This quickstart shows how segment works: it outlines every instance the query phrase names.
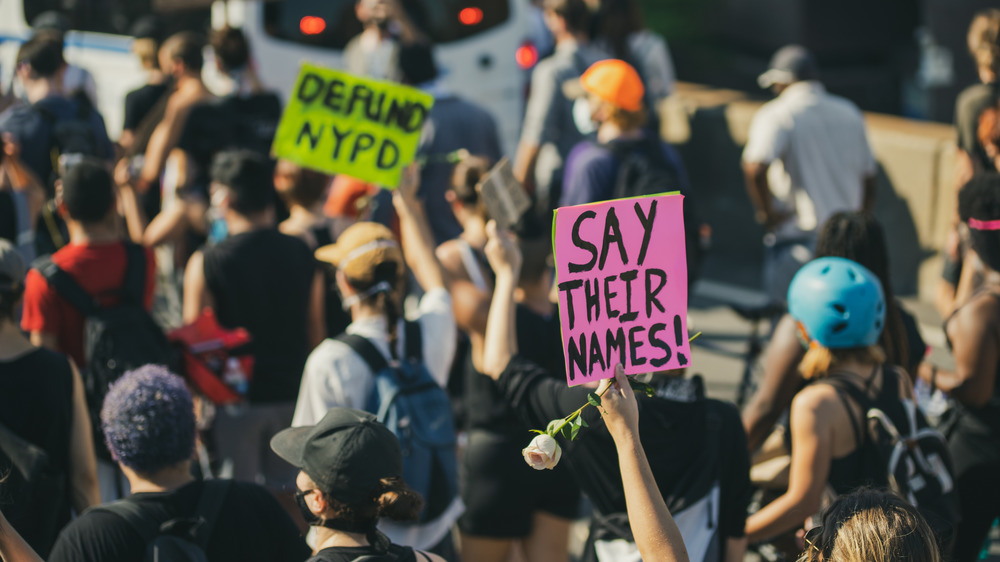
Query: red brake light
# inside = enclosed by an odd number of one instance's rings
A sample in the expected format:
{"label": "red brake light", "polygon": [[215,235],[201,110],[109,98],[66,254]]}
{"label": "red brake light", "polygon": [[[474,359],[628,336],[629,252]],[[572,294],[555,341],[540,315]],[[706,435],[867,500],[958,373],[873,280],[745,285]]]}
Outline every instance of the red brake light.
{"label": "red brake light", "polygon": [[483,10],[477,7],[466,7],[459,12],[458,17],[461,24],[469,26],[476,25],[482,22],[483,18]]}
{"label": "red brake light", "polygon": [[323,18],[314,16],[306,16],[300,19],[300,31],[305,35],[317,35],[323,32],[326,28],[326,23]]}
{"label": "red brake light", "polygon": [[518,65],[523,69],[531,69],[538,61],[539,57],[537,48],[531,42],[525,42],[515,51],[515,59]]}

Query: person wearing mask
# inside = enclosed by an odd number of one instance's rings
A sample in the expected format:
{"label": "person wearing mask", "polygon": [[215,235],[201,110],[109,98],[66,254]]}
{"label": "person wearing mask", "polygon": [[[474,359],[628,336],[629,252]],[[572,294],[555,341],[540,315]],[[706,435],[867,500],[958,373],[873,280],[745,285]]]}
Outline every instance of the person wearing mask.
{"label": "person wearing mask", "polygon": [[309,562],[348,562],[360,559],[390,557],[394,560],[419,560],[423,562],[445,562],[440,556],[391,543],[377,528],[380,519],[403,520],[416,519],[423,502],[419,495],[408,488],[402,478],[403,454],[396,436],[370,413],[346,408],[332,408],[314,425],[293,427],[283,430],[272,439],[271,446],[278,455],[300,470],[296,479],[296,501],[306,521],[316,529],[316,546]]}
{"label": "person wearing mask", "polygon": [[14,319],[24,290],[25,264],[20,255],[9,242],[0,239],[0,374],[0,432],[10,432],[48,454],[51,472],[60,484],[49,488],[37,485],[31,490],[35,496],[13,488],[15,484],[10,475],[15,468],[10,465],[0,466],[0,489],[6,499],[19,503],[5,503],[4,508],[11,527],[22,535],[35,551],[44,556],[48,554],[59,532],[71,519],[71,509],[79,513],[100,503],[93,441],[81,375],[65,355],[32,345],[22,334]]}
{"label": "person wearing mask", "polygon": [[[200,536],[207,559],[215,561],[248,561],[305,560],[308,552],[293,521],[275,499],[262,487],[251,483],[216,480],[198,481],[192,476],[191,461],[195,448],[195,417],[192,399],[183,379],[160,366],[149,365],[126,373],[110,387],[103,404],[101,418],[108,449],[129,480],[132,492],[126,499],[85,512],[72,521],[59,537],[49,557],[49,562],[106,562],[143,560],[152,537],[143,529],[151,523],[158,529],[162,524],[173,524],[175,531],[182,532],[176,523],[196,517],[206,518],[203,497],[210,496],[216,512],[209,536]],[[126,502],[125,513],[140,513],[140,522],[115,508]]]}
{"label": "person wearing mask", "polygon": [[[63,76],[66,71],[66,64],[63,57],[61,40],[43,33],[35,35],[19,47],[17,57],[16,75],[23,85],[27,103],[11,107],[0,114],[0,129],[5,143],[14,144],[24,164],[51,189],[54,184],[55,170],[52,153],[55,148],[60,154],[82,154],[110,161],[114,152],[103,119],[93,106],[79,99],[67,98],[62,91]],[[56,138],[55,129],[58,124],[78,121],[84,124],[81,134],[65,139]],[[74,146],[59,146],[64,141],[73,142]]]}
{"label": "person wearing mask", "polygon": [[434,104],[427,117],[417,150],[418,158],[425,160],[421,170],[421,194],[436,243],[441,244],[460,235],[462,228],[456,221],[445,196],[455,170],[454,155],[460,151],[485,157],[491,162],[497,162],[502,155],[496,122],[488,111],[471,102],[461,98],[449,90],[441,80],[431,47],[422,43],[402,46],[399,51],[400,74],[403,82],[434,96]]}
{"label": "person wearing mask", "polygon": [[[389,229],[377,223],[359,222],[344,231],[335,244],[320,248],[316,253],[317,258],[337,267],[337,285],[353,319],[345,334],[363,336],[388,361],[396,361],[406,353],[407,336],[402,309],[407,267],[424,292],[419,302],[415,326],[420,333],[422,363],[438,385],[445,388],[455,351],[456,329],[451,296],[447,290],[441,268],[435,256],[432,236],[417,195],[419,172],[415,164],[405,169],[399,187],[391,194],[400,223],[402,247]],[[333,407],[365,409],[374,391],[375,374],[364,358],[343,340],[330,338],[324,341],[310,354],[303,373],[292,426],[315,425]],[[455,496],[437,517],[420,523],[384,521],[381,528],[394,543],[434,552],[449,560],[455,559],[451,528],[462,512],[462,501]]]}
{"label": "person wearing mask", "polygon": [[819,79],[819,70],[813,56],[803,47],[792,45],[781,48],[772,58],[768,70],[758,78],[759,86],[773,90],[777,97],[760,108],[752,120],[742,158],[744,175],[757,222],[765,229],[764,289],[773,304],[784,304],[788,286],[795,272],[813,256],[816,231],[831,215],[839,211],[860,210],[873,211],[877,165],[868,143],[863,116],[854,103],[828,93]]}
{"label": "person wearing mask", "polygon": [[399,82],[402,78],[401,69],[398,63],[400,46],[414,43],[423,39],[422,34],[413,23],[399,0],[357,0],[355,6],[355,15],[362,25],[363,31],[348,42],[344,49],[344,58],[345,70],[350,73],[374,78]]}
{"label": "person wearing mask", "polygon": [[260,482],[277,492],[291,485],[295,473],[268,448],[269,438],[290,424],[303,367],[310,350],[325,337],[323,310],[323,278],[307,245],[299,239],[281,233],[275,228],[274,205],[275,196],[268,162],[261,156],[249,151],[227,151],[216,156],[212,171],[212,192],[228,232],[227,238],[218,244],[196,252],[187,264],[184,280],[183,318],[186,325],[195,322],[205,308],[213,309],[220,325],[228,329],[245,328],[252,338],[253,372],[246,389],[243,407],[218,409],[213,429],[224,476],[243,481]]}
{"label": "person wearing mask", "polygon": [[658,110],[662,101],[674,92],[676,84],[674,67],[665,39],[645,26],[642,9],[638,0],[604,0],[600,5],[593,19],[594,23],[593,37],[594,43],[615,58],[629,62],[638,72],[645,86],[644,102],[650,113],[650,129],[658,133]]}
{"label": "person wearing mask", "polygon": [[[691,535],[683,537],[692,560],[737,562],[743,560],[746,544],[744,529],[749,492],[749,462],[743,430],[733,406],[704,397],[702,377],[684,378],[682,372],[653,374],[651,382],[657,395],[638,397],[644,415],[639,417],[638,432],[645,449],[653,455],[649,461],[656,485],[663,497],[671,498],[670,510],[677,516],[686,512],[691,522]],[[513,300],[522,258],[513,240],[490,224],[486,253],[496,274],[496,286],[489,315],[484,353],[484,373],[493,379],[507,404],[527,427],[542,427],[587,403],[591,388],[567,386],[565,382],[554,380],[541,368],[518,355]],[[626,537],[613,529],[620,528],[627,510],[626,493],[615,457],[616,446],[610,433],[603,428],[598,408],[587,408],[581,414],[587,426],[574,441],[567,443],[562,456],[583,491],[592,500],[596,513],[583,560],[596,560],[598,548],[615,548],[607,544]],[[627,555],[631,559],[638,555],[638,542],[625,554],[617,548],[618,556]],[[718,447],[706,455],[706,443]],[[605,527],[601,522],[611,519],[615,523]]]}
{"label": "person wearing mask", "polygon": [[839,257],[823,257],[810,262],[797,273],[790,286],[788,295],[789,313],[796,321],[799,333],[809,348],[799,365],[803,377],[811,383],[795,395],[790,409],[791,457],[787,491],[747,518],[746,533],[751,541],[764,540],[801,527],[806,518],[818,512],[825,489],[829,486],[838,495],[846,494],[868,483],[863,445],[865,409],[852,395],[855,391],[875,400],[887,392],[895,392],[897,397],[912,399],[912,387],[907,373],[885,364],[885,353],[878,344],[885,322],[885,299],[878,277],[858,263]]}
{"label": "person wearing mask", "polygon": [[543,4],[546,24],[556,40],[555,52],[549,57],[540,61],[532,72],[531,91],[527,104],[523,128],[514,163],[514,175],[535,198],[535,213],[541,218],[550,219],[552,211],[560,200],[564,164],[570,152],[584,137],[574,117],[573,102],[563,94],[563,84],[582,75],[594,62],[606,58],[606,54],[587,45],[590,12],[583,0],[546,0]]}
{"label": "person wearing mask", "polygon": [[[888,363],[913,374],[927,352],[925,343],[920,335],[916,320],[893,295],[884,230],[873,216],[860,212],[839,212],[830,217],[819,232],[816,251],[818,257],[840,257],[855,261],[874,273],[883,288],[886,304],[886,324],[878,343],[886,354]],[[762,381],[743,414],[750,450],[754,451],[764,442],[774,426],[791,404],[795,394],[807,383],[798,369],[806,351],[802,346],[797,332],[796,321],[786,313],[778,322],[762,360]]]}
{"label": "person wearing mask", "polygon": [[918,376],[933,389],[943,390],[956,403],[945,425],[954,466],[962,519],[958,527],[955,541],[954,560],[961,562],[976,560],[984,540],[994,520],[1000,513],[1000,483],[996,477],[1000,464],[1000,339],[1000,189],[1000,174],[975,175],[959,192],[959,215],[969,229],[971,248],[979,257],[983,270],[983,283],[945,322],[944,329],[956,363],[954,369],[944,369],[927,362],[920,365]]}
{"label": "person wearing mask", "polygon": [[[1000,8],[988,8],[977,13],[970,24],[967,36],[967,45],[970,53],[975,61],[979,82],[964,89],[956,99],[954,124],[958,137],[956,156],[956,193],[974,174],[997,170],[995,156],[991,156],[989,144],[982,142],[980,133],[983,114],[1000,103]],[[935,305],[942,316],[948,317],[957,306],[963,303],[969,292],[959,294],[958,289],[963,278],[966,244],[963,243],[959,227],[960,219],[955,215],[944,248],[944,269],[937,290]]]}

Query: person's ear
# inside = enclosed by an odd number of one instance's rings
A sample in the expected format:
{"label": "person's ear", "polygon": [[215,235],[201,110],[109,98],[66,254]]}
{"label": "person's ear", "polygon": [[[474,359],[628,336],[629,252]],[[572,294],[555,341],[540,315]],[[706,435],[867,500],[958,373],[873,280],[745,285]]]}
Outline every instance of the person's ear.
{"label": "person's ear", "polygon": [[322,516],[322,514],[328,510],[329,503],[325,494],[317,488],[314,492],[305,496],[306,504],[313,513],[318,516]]}

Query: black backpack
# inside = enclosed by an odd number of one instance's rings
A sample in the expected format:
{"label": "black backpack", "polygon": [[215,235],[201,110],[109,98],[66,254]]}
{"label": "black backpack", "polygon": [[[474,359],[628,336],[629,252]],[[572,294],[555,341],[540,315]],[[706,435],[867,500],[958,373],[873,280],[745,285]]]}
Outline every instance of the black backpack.
{"label": "black backpack", "polygon": [[701,225],[691,193],[682,190],[680,172],[668,162],[658,139],[648,136],[633,140],[620,140],[604,145],[614,156],[619,165],[615,183],[610,199],[618,199],[645,196],[673,192],[680,192],[685,196],[683,206],[685,240],[689,287],[698,278],[704,255],[704,249],[701,243]]}
{"label": "black backpack", "polygon": [[226,496],[232,484],[232,480],[210,480],[204,482],[196,512],[191,517],[179,517],[164,521],[160,521],[149,513],[141,503],[131,498],[127,498],[105,505],[93,508],[88,511],[101,511],[113,513],[123,519],[140,535],[147,546],[144,561],[149,562],[208,562],[205,550],[219,516]]}
{"label": "black backpack", "polygon": [[900,399],[898,377],[903,376],[892,369],[883,369],[883,387],[874,401],[862,390],[833,373],[822,381],[833,386],[850,414],[848,397],[860,406],[865,414],[866,427],[862,431],[852,413],[850,417],[856,438],[861,448],[864,481],[871,485],[888,488],[915,506],[933,530],[943,553],[950,552],[960,515],[952,461],[947,443],[942,435],[929,425],[924,415],[912,399]]}
{"label": "black backpack", "polygon": [[446,511],[458,493],[458,473],[455,449],[457,441],[450,400],[444,388],[440,387],[423,364],[420,325],[414,322],[405,322],[405,360],[389,364],[381,353],[370,341],[356,334],[343,334],[336,339],[345,343],[367,363],[375,379],[372,392],[364,409],[376,415],[379,422],[384,424],[398,437],[403,453],[403,478],[407,485],[422,496],[425,503],[419,517],[420,523],[435,519]]}
{"label": "black backpack", "polygon": [[[44,556],[51,548],[60,530],[68,522],[62,519],[65,515],[53,506],[64,505],[68,490],[68,475],[52,466],[50,457],[46,451],[22,438],[0,423],[0,475],[4,480],[0,488],[0,509],[13,526],[18,529],[35,550]],[[38,508],[45,505],[49,508]]]}
{"label": "black backpack", "polygon": [[60,296],[85,316],[84,342],[85,364],[81,365],[87,403],[91,418],[98,455],[110,461],[101,430],[100,413],[108,387],[127,371],[149,364],[160,364],[176,371],[176,353],[163,332],[143,306],[146,262],[145,252],[141,246],[126,242],[126,272],[118,306],[104,307],[52,261],[50,256],[39,257],[33,265]]}

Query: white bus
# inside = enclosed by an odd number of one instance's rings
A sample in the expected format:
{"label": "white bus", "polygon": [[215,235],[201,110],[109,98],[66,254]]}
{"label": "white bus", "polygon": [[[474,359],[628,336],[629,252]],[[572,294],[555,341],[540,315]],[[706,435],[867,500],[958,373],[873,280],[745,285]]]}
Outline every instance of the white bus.
{"label": "white bus", "polygon": [[[456,93],[489,109],[497,120],[506,150],[512,153],[519,131],[527,77],[525,70],[537,61],[537,51],[528,39],[529,0],[401,0],[413,20],[436,45],[436,56],[447,86]],[[286,97],[293,83],[301,60],[333,67],[340,66],[342,48],[361,28],[354,14],[355,0],[284,0],[265,2],[258,0],[234,0],[210,2],[203,0],[178,0],[189,5],[201,3],[202,7],[163,13],[170,31],[186,29],[203,32],[210,26],[218,28],[226,24],[244,28],[264,84]],[[135,57],[130,54],[131,38],[126,32],[137,18],[172,2],[167,0],[0,0],[0,79],[4,92],[10,85],[17,48],[31,33],[29,22],[46,10],[60,10],[68,16],[73,30],[66,35],[66,59],[86,69],[94,75],[98,90],[98,105],[113,139],[122,128],[124,95],[143,83],[144,76]],[[210,74],[213,66],[207,63],[206,72]]]}

